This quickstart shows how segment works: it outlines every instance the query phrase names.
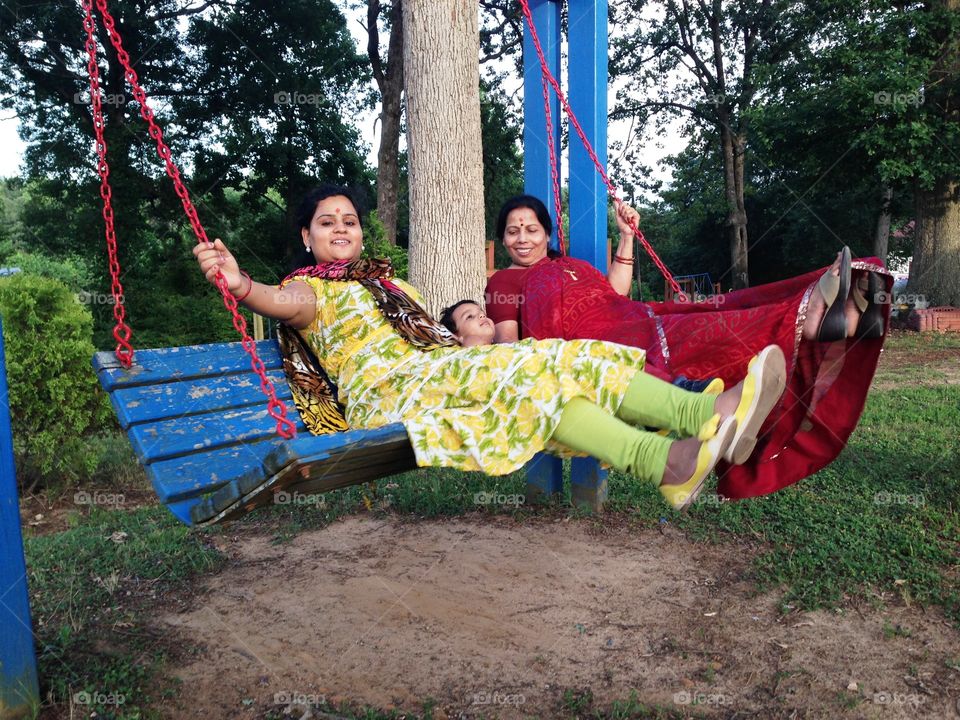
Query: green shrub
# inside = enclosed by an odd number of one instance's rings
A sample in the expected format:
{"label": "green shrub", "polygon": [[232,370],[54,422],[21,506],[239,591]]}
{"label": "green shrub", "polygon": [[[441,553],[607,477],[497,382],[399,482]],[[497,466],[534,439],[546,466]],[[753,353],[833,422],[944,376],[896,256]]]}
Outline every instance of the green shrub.
{"label": "green shrub", "polygon": [[44,252],[35,252],[15,251],[4,260],[5,265],[19,268],[23,273],[58,280],[78,293],[86,291],[94,285],[94,276],[84,259],[78,256],[52,257]]}
{"label": "green shrub", "polygon": [[85,449],[84,434],[110,422],[111,415],[106,396],[101,392],[91,366],[93,351],[91,314],[78,300],[76,294],[59,281],[21,273],[0,280],[0,314],[3,318],[7,370],[15,454],[20,481],[24,484],[60,477],[71,482],[90,474],[100,460]]}

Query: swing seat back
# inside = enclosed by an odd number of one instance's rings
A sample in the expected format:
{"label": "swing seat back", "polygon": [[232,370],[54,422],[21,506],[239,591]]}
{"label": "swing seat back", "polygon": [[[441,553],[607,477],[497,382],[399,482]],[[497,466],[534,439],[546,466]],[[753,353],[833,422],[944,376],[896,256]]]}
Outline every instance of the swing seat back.
{"label": "swing seat back", "polygon": [[92,364],[134,449],[159,498],[176,517],[188,525],[205,525],[237,517],[256,507],[297,497],[362,483],[417,467],[404,427],[397,423],[372,430],[357,430],[313,437],[300,421],[284,373],[276,341],[266,339],[255,344],[279,399],[287,406],[287,417],[297,420],[298,437],[288,441],[278,437],[274,420],[268,413],[259,381],[240,342],[138,350],[132,368],[125,370],[110,351],[95,354]]}

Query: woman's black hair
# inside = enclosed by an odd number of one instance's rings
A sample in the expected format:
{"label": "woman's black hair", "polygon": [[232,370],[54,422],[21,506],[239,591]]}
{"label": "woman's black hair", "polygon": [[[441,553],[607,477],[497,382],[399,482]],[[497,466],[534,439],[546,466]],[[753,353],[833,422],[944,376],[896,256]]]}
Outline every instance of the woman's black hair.
{"label": "woman's black hair", "polygon": [[497,238],[503,242],[508,214],[516,209],[525,208],[533,211],[548,237],[552,235],[553,229],[552,220],[549,212],[542,201],[532,195],[519,195],[508,199],[501,208],[496,222],[495,229]]}
{"label": "woman's black hair", "polygon": [[358,215],[362,219],[363,211],[358,192],[351,188],[329,184],[323,184],[308,192],[300,203],[296,214],[298,229],[309,228],[317,206],[324,199],[335,196],[345,196],[353,205]]}
{"label": "woman's black hair", "polygon": [[461,306],[467,304],[477,304],[474,300],[464,299],[444,309],[441,314],[440,321],[452,334],[457,334],[457,328],[453,316],[454,311]]}

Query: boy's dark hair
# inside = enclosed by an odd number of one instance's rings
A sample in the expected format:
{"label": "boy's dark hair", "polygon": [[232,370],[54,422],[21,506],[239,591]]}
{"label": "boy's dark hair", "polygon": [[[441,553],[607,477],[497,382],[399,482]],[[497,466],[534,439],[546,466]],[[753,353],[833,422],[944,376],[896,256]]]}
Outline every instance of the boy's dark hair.
{"label": "boy's dark hair", "polygon": [[450,332],[456,334],[457,330],[456,324],[453,318],[453,314],[456,309],[465,304],[477,304],[476,301],[468,299],[464,299],[444,309],[441,314],[440,321]]}

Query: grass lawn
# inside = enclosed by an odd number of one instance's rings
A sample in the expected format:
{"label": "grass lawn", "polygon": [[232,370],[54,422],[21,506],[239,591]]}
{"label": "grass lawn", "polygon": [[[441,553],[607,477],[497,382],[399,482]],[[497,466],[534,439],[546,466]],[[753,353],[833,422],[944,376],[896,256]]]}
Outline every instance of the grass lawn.
{"label": "grass lawn", "polygon": [[[231,527],[230,532],[271,533],[279,544],[308,528],[322,527],[341,515],[359,512],[394,513],[412,519],[489,512],[512,513],[520,519],[542,515],[575,516],[594,523],[628,523],[643,527],[669,521],[700,542],[748,541],[758,548],[754,568],[757,593],[779,588],[784,610],[842,606],[849,602],[879,603],[879,592],[896,593],[904,602],[940,606],[951,621],[960,626],[960,444],[960,383],[944,384],[960,348],[960,335],[891,335],[881,368],[858,429],[837,461],[816,475],[769,497],[742,502],[700,503],[684,516],[665,508],[656,490],[613,473],[610,478],[610,503],[602,515],[590,516],[562,501],[542,506],[492,507],[475,504],[475,493],[524,494],[524,479],[520,473],[500,479],[451,471],[425,470],[380,480],[375,491],[355,487],[329,494],[320,505],[276,507],[256,513]],[[197,575],[216,571],[224,559],[213,545],[223,528],[193,532],[179,525],[164,508],[78,512],[66,531],[26,538],[26,554],[45,705],[42,716],[57,717],[71,697],[91,701],[87,709],[101,718],[146,718],[159,716],[165,686],[156,680],[170,649],[150,633],[143,612],[188,590]],[[570,691],[563,704],[570,717],[685,717],[674,709],[644,707],[631,698],[611,707],[594,708],[590,698]],[[104,697],[99,689],[109,687],[115,697]],[[357,717],[389,717],[373,711]],[[422,715],[433,716],[428,701]]]}

